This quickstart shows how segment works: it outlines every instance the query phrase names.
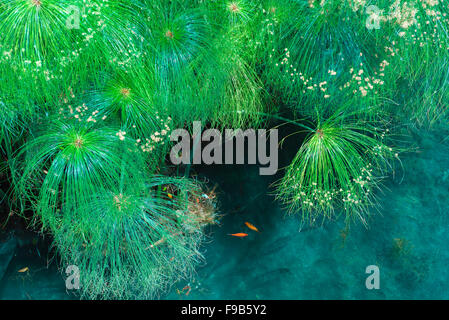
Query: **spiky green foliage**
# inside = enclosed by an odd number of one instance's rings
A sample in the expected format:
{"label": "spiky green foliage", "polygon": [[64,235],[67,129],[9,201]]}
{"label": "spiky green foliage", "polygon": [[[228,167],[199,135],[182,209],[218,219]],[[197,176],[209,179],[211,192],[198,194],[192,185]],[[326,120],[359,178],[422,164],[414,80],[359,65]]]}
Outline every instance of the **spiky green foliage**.
{"label": "spiky green foliage", "polygon": [[[16,158],[24,160],[23,172],[17,185],[18,193],[26,196],[34,205],[34,210],[43,223],[43,228],[55,229],[60,226],[60,222],[63,212],[62,203],[71,207],[67,210],[75,210],[79,207],[85,206],[93,193],[110,190],[116,183],[124,170],[129,171],[134,170],[136,175],[143,169],[137,156],[132,154],[138,152],[134,145],[127,139],[120,140],[119,132],[108,128],[96,128],[88,123],[73,121],[69,122],[54,120],[50,127],[45,129],[41,134],[37,133],[36,138],[29,141],[20,152]],[[19,167],[21,162],[17,162]]]}
{"label": "spiky green foliage", "polygon": [[40,103],[44,104],[59,94],[67,80],[73,74],[68,66],[78,63],[82,29],[68,28],[71,7],[81,7],[81,1],[49,0],[2,0],[0,4],[4,7],[0,12],[0,58],[14,70],[13,73],[20,78],[16,85],[28,91],[37,98],[42,97]]}
{"label": "spiky green foliage", "polygon": [[151,18],[147,27],[149,31],[149,65],[154,66],[155,82],[154,80],[155,103],[168,109],[176,123],[198,120],[210,122],[215,125],[236,127],[257,126],[260,122],[259,113],[264,110],[261,98],[262,94],[261,85],[255,70],[254,46],[248,46],[247,41],[255,32],[250,33],[233,19],[228,20],[234,13],[227,5],[220,2],[194,5],[184,2],[163,1],[157,4],[149,5],[145,8]]}
{"label": "spiky green foliage", "polygon": [[[300,18],[298,19],[291,18],[290,23],[291,27],[290,31],[291,35],[289,42],[292,58],[295,64],[303,67],[303,72],[312,76],[327,70],[323,70],[322,66],[327,66],[332,67],[336,64],[351,64],[363,48],[363,39],[365,31],[364,26],[360,24],[360,20],[356,19],[353,10],[346,1],[327,1],[320,3],[316,1],[311,4],[306,1],[302,1],[296,13]],[[315,50],[320,47],[322,50]]]}
{"label": "spiky green foliage", "polygon": [[449,21],[447,15],[449,8],[448,4],[444,1],[402,1],[397,0],[393,1],[372,1],[378,6],[382,13],[380,22],[383,34],[386,41],[386,51],[392,56],[392,60],[396,62],[396,71],[402,76],[406,78],[415,79],[425,74],[428,75],[434,61],[443,56],[447,56],[447,52],[449,44],[448,32],[449,30]]}
{"label": "spiky green foliage", "polygon": [[[55,246],[62,260],[62,266],[77,265],[83,275],[81,296],[91,298],[144,298],[153,297],[168,287],[176,280],[193,273],[193,267],[200,256],[198,247],[203,235],[187,208],[189,194],[198,193],[198,187],[188,181],[159,177],[149,178],[150,171],[145,167],[144,153],[135,146],[132,139],[126,138],[121,131],[116,132],[104,127],[95,127],[89,123],[71,120],[56,121],[27,144],[18,156],[27,160],[18,184],[19,194],[26,195],[33,205],[33,209],[46,231],[50,231],[55,237]],[[178,197],[172,200],[162,194],[162,186],[177,190]]]}
{"label": "spiky green foliage", "polygon": [[[138,138],[147,137],[159,129],[160,125],[156,117],[159,112],[155,107],[151,97],[139,81],[130,74],[117,74],[114,78],[105,80],[105,84],[99,90],[94,90],[86,95],[86,100],[91,109],[96,113],[96,118],[101,118],[106,117],[110,120],[115,120],[115,124],[119,124],[124,127],[128,131],[132,130],[135,131],[134,136]],[[159,110],[161,114],[165,114],[164,110]]]}
{"label": "spiky green foliage", "polygon": [[[92,194],[85,208],[78,208],[78,211],[65,214],[59,229],[55,230],[55,245],[60,253],[63,266],[76,265],[80,270],[81,297],[106,299],[153,298],[164,292],[175,282],[190,275],[201,257],[198,247],[203,236],[201,229],[188,227],[195,224],[187,209],[187,193],[196,191],[197,187],[188,181],[157,177],[147,181],[141,176],[128,177],[122,176],[124,180],[123,185],[118,182],[114,190]],[[169,185],[179,191],[179,196],[175,199],[160,196],[161,189]]]}
{"label": "spiky green foliage", "polygon": [[403,108],[404,116],[410,119],[414,123],[419,126],[431,127],[436,124],[443,123],[447,123],[449,95],[449,60],[437,60],[429,69],[429,74],[413,81],[405,81],[401,84],[404,91],[409,94],[398,94],[397,100]]}
{"label": "spiky green foliage", "polygon": [[12,103],[12,99],[4,101],[0,100],[0,121],[2,125],[0,129],[0,149],[11,157],[13,153],[14,144],[19,140],[21,136],[25,129],[25,123],[30,120],[31,114],[31,110],[23,106],[18,106]]}
{"label": "spiky green foliage", "polygon": [[[444,94],[449,45],[449,20],[447,16],[449,9],[448,3],[441,1],[372,1],[381,11],[379,37],[378,45],[383,48],[391,65],[385,72],[386,81],[392,84],[396,81],[399,85],[391,96],[404,110],[405,117],[420,125],[429,126],[443,117],[445,113],[446,98]],[[412,92],[412,97],[401,95],[405,92]],[[391,114],[396,114],[397,106],[396,104]]]}
{"label": "spiky green foliage", "polygon": [[68,14],[67,9],[71,3],[69,1],[53,0],[1,0],[2,9],[0,13],[0,24],[1,36],[0,41],[4,46],[2,49],[14,58],[18,58],[23,62],[30,61],[35,62],[58,57],[62,51],[70,49],[73,40],[71,33],[63,27],[68,19]]}
{"label": "spiky green foliage", "polygon": [[216,16],[220,18],[219,23],[224,25],[228,25],[232,27],[244,25],[246,23],[250,23],[254,16],[256,12],[256,7],[259,1],[245,0],[238,0],[234,1],[230,0],[231,1],[217,1],[214,3],[212,5],[217,14]]}
{"label": "spiky green foliage", "polygon": [[[358,112],[360,117],[372,119],[379,115],[383,110],[390,94],[393,82],[389,86],[385,86],[385,69],[389,68],[390,63],[385,59],[387,55],[371,49],[376,43],[376,39],[369,35],[363,22],[365,17],[358,15],[352,4],[346,1],[306,2],[278,1],[268,1],[263,26],[267,51],[264,51],[264,62],[263,79],[268,83],[273,96],[280,100],[293,110],[298,117],[315,117],[318,108],[321,116],[330,116],[344,104],[350,112]],[[286,10],[296,13],[290,16],[283,14]]]}
{"label": "spiky green foliage", "polygon": [[337,117],[329,119],[318,125],[314,131],[310,132],[286,172],[285,176],[278,185],[278,197],[289,206],[291,211],[301,210],[304,219],[311,223],[320,223],[325,219],[331,219],[343,210],[347,223],[356,220],[366,223],[370,207],[376,203],[375,193],[380,187],[380,181],[393,158],[398,156],[392,148],[387,146],[384,140],[385,133],[367,123]]}
{"label": "spiky green foliage", "polygon": [[145,35],[148,40],[146,45],[154,64],[158,77],[164,82],[172,80],[178,76],[180,72],[191,62],[201,54],[204,56],[204,50],[208,49],[212,35],[211,31],[206,19],[205,14],[201,7],[195,8],[186,3],[174,1],[162,1],[157,3],[146,3],[145,9],[149,17],[148,22],[145,28],[148,34]]}
{"label": "spiky green foliage", "polygon": [[1,171],[15,192],[9,204],[19,206],[53,236],[63,265],[78,264],[82,273],[82,296],[88,298],[138,298],[155,297],[176,280],[191,273],[197,260],[204,221],[214,221],[214,207],[191,198],[200,189],[189,181],[159,176],[162,171],[181,172],[168,169],[165,162],[170,145],[169,136],[173,128],[190,128],[192,120],[218,128],[261,127],[270,116],[298,125],[307,132],[307,138],[297,140],[297,153],[277,188],[279,198],[311,223],[335,217],[342,212],[347,221],[358,220],[366,224],[368,211],[376,202],[376,190],[383,188],[379,179],[388,173],[398,155],[383,133],[405,124],[430,125],[447,121],[448,91],[449,8],[447,1],[359,0],[330,1],[310,0],[163,0],[159,1],[119,0],[0,0],[0,135]]}

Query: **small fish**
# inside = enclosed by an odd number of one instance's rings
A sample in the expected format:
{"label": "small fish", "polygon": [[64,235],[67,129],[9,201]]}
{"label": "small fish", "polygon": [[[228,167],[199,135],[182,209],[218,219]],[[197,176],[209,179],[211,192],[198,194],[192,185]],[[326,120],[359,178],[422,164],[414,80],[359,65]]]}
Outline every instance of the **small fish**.
{"label": "small fish", "polygon": [[200,202],[199,198],[196,198],[196,202],[199,203]]}
{"label": "small fish", "polygon": [[236,237],[245,237],[249,235],[245,233],[236,233],[234,234],[228,234],[228,235]]}
{"label": "small fish", "polygon": [[185,289],[186,290],[188,291],[184,294],[187,296],[188,296],[191,290],[191,287],[189,285],[185,286],[182,290],[183,293]]}
{"label": "small fish", "polygon": [[167,195],[171,200],[173,197],[173,195],[169,193],[167,193]]}
{"label": "small fish", "polygon": [[23,273],[29,271],[29,268],[27,267],[25,267],[17,271],[20,273]]}
{"label": "small fish", "polygon": [[173,261],[175,257],[171,257],[169,260],[169,261]]}
{"label": "small fish", "polygon": [[248,222],[245,222],[245,225],[250,229],[254,231],[259,232],[259,230],[252,224]]}

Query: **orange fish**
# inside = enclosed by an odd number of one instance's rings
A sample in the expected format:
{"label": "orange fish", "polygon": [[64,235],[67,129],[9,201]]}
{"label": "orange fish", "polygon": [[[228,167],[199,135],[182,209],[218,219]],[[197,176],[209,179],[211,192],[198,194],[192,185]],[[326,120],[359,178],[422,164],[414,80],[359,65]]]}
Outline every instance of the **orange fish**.
{"label": "orange fish", "polygon": [[173,197],[173,195],[169,193],[167,194],[170,199],[174,198]]}
{"label": "orange fish", "polygon": [[30,268],[26,267],[24,268],[23,268],[17,271],[20,273],[23,273],[29,271],[29,269]]}
{"label": "orange fish", "polygon": [[236,233],[234,234],[229,234],[227,235],[238,237],[245,237],[249,235],[245,233]]}
{"label": "orange fish", "polygon": [[248,222],[245,222],[245,225],[250,229],[254,231],[259,232],[259,231],[255,226]]}
{"label": "orange fish", "polygon": [[187,296],[188,296],[191,290],[191,287],[189,285],[185,286],[182,290],[183,293],[185,289],[186,290],[188,291],[184,294]]}

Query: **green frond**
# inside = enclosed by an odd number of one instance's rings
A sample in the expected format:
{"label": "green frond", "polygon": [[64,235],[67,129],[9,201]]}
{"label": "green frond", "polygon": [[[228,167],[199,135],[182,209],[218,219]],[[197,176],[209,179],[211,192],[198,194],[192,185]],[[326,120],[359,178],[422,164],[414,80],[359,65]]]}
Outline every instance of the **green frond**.
{"label": "green frond", "polygon": [[286,174],[277,187],[278,196],[292,211],[301,210],[303,219],[312,224],[319,220],[332,219],[342,211],[347,222],[356,220],[366,224],[369,208],[376,204],[375,193],[380,187],[380,181],[393,158],[398,156],[392,148],[387,146],[384,140],[385,133],[365,123],[348,119],[344,120],[337,118],[325,121],[318,126],[314,132],[310,132],[293,160],[286,170]]}
{"label": "green frond", "polygon": [[60,226],[61,216],[65,213],[61,212],[61,202],[69,203],[74,211],[78,206],[84,206],[93,193],[109,190],[115,185],[124,170],[130,170],[137,174],[144,169],[142,156],[130,139],[124,137],[121,131],[103,127],[96,127],[87,122],[53,120],[50,126],[26,143],[15,159],[19,169],[22,173],[16,186],[18,194],[32,201],[37,216],[43,221],[43,228],[55,229]]}
{"label": "green frond", "polygon": [[[145,183],[143,176],[125,177],[123,186],[118,184],[113,190],[92,195],[85,208],[81,208],[66,215],[60,229],[55,230],[55,246],[60,254],[63,266],[74,265],[78,266],[81,274],[81,296],[88,298],[115,299],[130,299],[154,298],[165,292],[173,283],[192,274],[195,266],[202,258],[198,248],[203,236],[200,228],[196,226],[192,213],[188,211],[188,194],[197,194],[198,187],[186,180],[163,177],[155,177]],[[173,192],[178,192],[178,196],[174,198],[162,197],[161,190],[168,187]],[[78,221],[74,225],[71,221]]]}
{"label": "green frond", "polygon": [[149,53],[149,61],[155,65],[156,73],[162,82],[164,84],[175,79],[180,72],[184,68],[203,51],[207,49],[210,44],[211,33],[211,29],[205,18],[205,13],[199,8],[192,8],[180,1],[163,1],[160,3],[154,4],[146,3],[144,9],[147,13],[148,17],[144,35],[146,39],[145,48]]}
{"label": "green frond", "polygon": [[5,55],[6,51],[13,59],[20,59],[21,63],[30,60],[33,62],[40,62],[57,57],[63,51],[70,50],[72,46],[73,36],[72,32],[67,28],[66,23],[69,17],[68,9],[70,5],[79,4],[78,2],[59,0],[1,0],[2,9],[0,13],[0,41],[3,45],[2,50]]}

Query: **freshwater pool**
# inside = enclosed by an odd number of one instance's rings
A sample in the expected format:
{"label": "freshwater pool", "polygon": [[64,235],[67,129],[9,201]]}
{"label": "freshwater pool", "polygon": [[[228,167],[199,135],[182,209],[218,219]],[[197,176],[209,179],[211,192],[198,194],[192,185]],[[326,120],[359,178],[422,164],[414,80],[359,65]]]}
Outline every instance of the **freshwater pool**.
{"label": "freshwater pool", "polygon": [[[449,299],[449,142],[444,141],[444,135],[423,132],[416,142],[420,152],[412,152],[402,156],[404,170],[398,168],[395,177],[385,181],[386,191],[378,196],[382,206],[379,212],[374,212],[368,229],[361,225],[355,225],[347,232],[341,219],[317,228],[302,227],[298,217],[288,215],[266,190],[277,177],[259,176],[257,166],[244,166],[199,168],[197,172],[209,177],[221,187],[217,188],[222,215],[221,226],[210,228],[208,242],[203,246],[205,259],[191,282],[179,281],[163,299]],[[64,280],[53,262],[48,268],[46,252],[34,244],[19,248],[0,283],[0,299],[76,299],[76,296],[66,293]],[[378,265],[380,272],[380,290],[368,290],[365,285],[366,275],[365,268],[369,265]],[[178,294],[176,289],[180,289],[188,284],[192,287],[190,295]],[[249,236],[243,239],[231,237],[227,234],[236,232],[248,232]],[[247,220],[259,228],[260,233],[250,231],[243,225]],[[23,274],[16,271],[27,266],[30,272]]]}

